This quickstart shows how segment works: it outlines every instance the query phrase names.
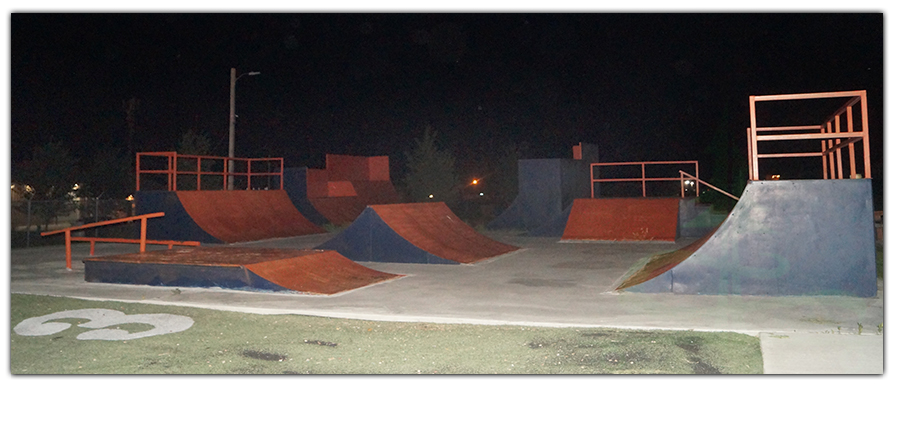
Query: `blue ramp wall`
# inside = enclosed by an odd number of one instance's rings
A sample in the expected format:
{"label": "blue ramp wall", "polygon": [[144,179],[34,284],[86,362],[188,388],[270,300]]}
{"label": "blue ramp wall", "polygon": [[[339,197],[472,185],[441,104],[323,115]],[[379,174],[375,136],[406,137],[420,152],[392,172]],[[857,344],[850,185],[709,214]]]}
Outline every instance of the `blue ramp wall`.
{"label": "blue ramp wall", "polygon": [[220,244],[224,242],[209,234],[200,227],[186,211],[180,201],[176,192],[168,191],[140,191],[135,194],[135,207],[136,215],[140,215],[158,212],[164,212],[166,216],[148,219],[147,232],[147,239],[190,241],[199,241],[203,243],[213,243]]}
{"label": "blue ramp wall", "polygon": [[322,226],[330,222],[320,213],[319,213],[308,199],[307,186],[307,167],[300,167],[298,168],[285,168],[283,172],[284,185],[284,189],[292,203],[302,215],[315,224]]}
{"label": "blue ramp wall", "polygon": [[860,297],[874,297],[877,290],[874,219],[871,180],[867,179],[839,180],[753,181],[748,184],[739,202],[715,233],[691,255],[661,275],[623,290],[630,292],[694,294],[775,295],[846,295]]}

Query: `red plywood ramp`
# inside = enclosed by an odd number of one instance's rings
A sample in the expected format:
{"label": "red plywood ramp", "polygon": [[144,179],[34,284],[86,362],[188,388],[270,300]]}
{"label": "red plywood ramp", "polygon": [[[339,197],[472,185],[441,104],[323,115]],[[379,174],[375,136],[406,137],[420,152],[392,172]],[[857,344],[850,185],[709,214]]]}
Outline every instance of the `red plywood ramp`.
{"label": "red plywood ramp", "polygon": [[575,199],[562,239],[567,240],[646,241],[674,241],[677,237],[679,205],[679,198],[606,198],[604,199]]}
{"label": "red plywood ramp", "polygon": [[103,257],[93,257],[85,260],[85,280],[91,282],[191,287],[218,287],[243,290],[286,291],[330,295],[397,278],[402,276],[378,271],[357,264],[334,251],[261,248],[200,247],[202,248],[163,250]]}
{"label": "red plywood ramp", "polygon": [[350,224],[365,210],[366,204],[359,198],[354,196],[352,197],[337,197],[315,198],[309,198],[310,203],[314,206],[315,209],[331,223],[338,226]]}
{"label": "red plywood ramp", "polygon": [[293,204],[284,190],[234,190],[230,191],[178,191],[177,196],[185,210],[194,222],[202,229],[214,237],[226,243],[243,242],[274,238],[290,237],[321,233],[325,231],[304,217]]}
{"label": "red plywood ramp", "polygon": [[499,242],[480,234],[457,217],[443,202],[382,205],[371,205],[348,227],[317,248],[337,251],[349,259],[359,261],[440,264],[473,263],[514,251],[519,248]]}
{"label": "red plywood ramp", "polygon": [[327,251],[315,250],[307,254],[276,260],[260,262],[246,265],[247,269],[266,281],[294,291],[325,294],[329,295],[362,287],[400,277],[399,275],[381,272],[360,265],[334,251]]}
{"label": "red plywood ramp", "polygon": [[402,237],[417,247],[434,255],[452,261],[462,263],[472,263],[517,250],[517,247],[502,243],[489,238],[479,233],[460,219],[442,202],[424,203],[381,205],[370,206],[386,224]]}

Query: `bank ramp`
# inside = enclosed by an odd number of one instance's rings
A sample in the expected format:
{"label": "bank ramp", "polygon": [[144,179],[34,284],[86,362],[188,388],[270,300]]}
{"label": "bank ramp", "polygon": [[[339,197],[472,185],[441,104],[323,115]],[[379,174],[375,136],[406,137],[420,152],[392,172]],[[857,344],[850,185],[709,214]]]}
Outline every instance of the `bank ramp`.
{"label": "bank ramp", "polygon": [[461,220],[443,202],[433,203],[418,203],[368,206],[353,223],[335,237],[316,248],[320,249],[335,250],[346,257],[356,261],[444,264],[474,263],[517,250],[517,247],[498,242],[480,234]]}
{"label": "bank ramp", "polygon": [[402,277],[398,275],[376,271],[358,264],[333,251],[262,248],[202,247],[198,248],[165,250],[85,259],[85,280],[90,282],[161,286],[222,288],[255,291],[283,291],[324,295],[330,295]]}
{"label": "bank ramp", "polygon": [[629,292],[656,293],[745,295],[841,295],[870,298],[876,295],[875,239],[871,179],[823,180],[750,181],[736,206],[717,230],[711,232],[683,249],[652,257],[624,280],[617,289]]}
{"label": "bank ramp", "polygon": [[678,235],[680,198],[600,198],[598,199],[576,199],[573,204],[561,240],[645,241],[675,241]]}
{"label": "bank ramp", "polygon": [[282,190],[218,190],[214,191],[141,191],[136,194],[136,209],[138,214],[165,212],[167,216],[148,222],[148,237],[163,238],[175,240],[193,240],[205,243],[232,243],[324,233],[324,230],[304,217],[292,203],[286,192]]}

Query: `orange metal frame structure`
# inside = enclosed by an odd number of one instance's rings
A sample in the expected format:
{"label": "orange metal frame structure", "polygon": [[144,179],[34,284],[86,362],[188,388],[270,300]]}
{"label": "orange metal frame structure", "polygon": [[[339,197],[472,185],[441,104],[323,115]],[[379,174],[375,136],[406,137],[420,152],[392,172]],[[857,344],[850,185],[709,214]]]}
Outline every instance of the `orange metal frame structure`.
{"label": "orange metal frame structure", "polygon": [[[857,178],[855,143],[862,142],[864,163],[864,178],[871,178],[871,171],[866,90],[852,91],[756,96],[749,96],[750,112],[750,126],[747,130],[748,146],[749,176],[750,180],[759,180],[759,159],[770,158],[809,157],[822,157],[823,179],[845,179],[842,161],[842,149],[847,148],[849,156],[849,178]],[[756,102],[839,98],[848,97],[848,101],[820,124],[801,126],[757,127]],[[821,149],[813,152],[759,154],[758,149],[759,142],[780,140],[819,140]],[[858,104],[861,129],[856,130],[853,110]]]}
{"label": "orange metal frame structure", "polygon": [[[222,176],[223,182],[223,189],[227,189],[228,176],[247,176],[247,190],[251,190],[251,178],[255,176],[279,176],[279,189],[283,189],[283,175],[284,163],[283,158],[237,158],[213,156],[182,155],[172,151],[164,152],[143,152],[137,153],[136,164],[136,191],[140,191],[141,175],[154,174],[167,174],[167,191],[178,191],[176,178],[180,175],[196,175],[197,190],[201,190],[201,177],[205,175]],[[167,169],[142,169],[141,162],[141,157],[167,157]],[[254,162],[258,163],[267,162],[278,162],[277,172],[253,172],[251,167]],[[201,160],[222,160],[222,171],[201,171]],[[196,160],[196,169],[185,171],[178,171],[178,159]],[[228,172],[229,161],[246,163],[246,172]]]}
{"label": "orange metal frame structure", "polygon": [[[85,241],[90,242],[90,256],[94,255],[95,242],[124,243],[136,243],[140,245],[140,252],[145,252],[147,244],[151,244],[168,245],[170,250],[174,245],[187,246],[198,246],[201,244],[197,241],[151,240],[146,239],[147,223],[147,219],[165,216],[163,212],[157,212],[107,221],[92,223],[49,232],[45,232],[40,235],[45,236],[53,235],[61,233],[65,233],[66,259],[66,266],[68,270],[72,270],[72,262],[71,241]],[[136,220],[141,220],[141,230],[140,239],[108,238],[86,237],[72,237],[71,232],[96,227],[127,222]]]}
{"label": "orange metal frame structure", "polygon": [[[608,182],[641,182],[642,186],[642,195],[646,198],[646,183],[649,181],[679,181],[683,180],[683,176],[677,177],[646,177],[646,165],[667,165],[690,164],[694,165],[694,176],[698,176],[698,161],[651,161],[649,162],[624,162],[602,163],[591,163],[591,198],[595,198],[594,184]],[[628,166],[633,165],[641,165],[641,178],[610,178],[606,179],[596,178],[595,171],[595,166]],[[684,197],[684,186],[681,186],[682,199]],[[696,187],[697,196],[699,196],[699,187]]]}

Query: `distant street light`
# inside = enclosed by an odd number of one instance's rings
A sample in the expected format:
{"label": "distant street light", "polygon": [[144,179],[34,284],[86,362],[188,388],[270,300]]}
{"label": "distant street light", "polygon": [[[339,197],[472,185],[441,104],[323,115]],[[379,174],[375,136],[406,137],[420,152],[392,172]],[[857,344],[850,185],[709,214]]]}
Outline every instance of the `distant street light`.
{"label": "distant street light", "polygon": [[229,127],[229,150],[228,155],[229,159],[228,164],[227,190],[233,190],[233,180],[234,164],[232,158],[234,158],[234,133],[235,129],[234,125],[235,121],[235,86],[238,79],[245,75],[259,75],[261,72],[248,72],[236,77],[236,69],[231,67],[230,82],[230,104]]}

